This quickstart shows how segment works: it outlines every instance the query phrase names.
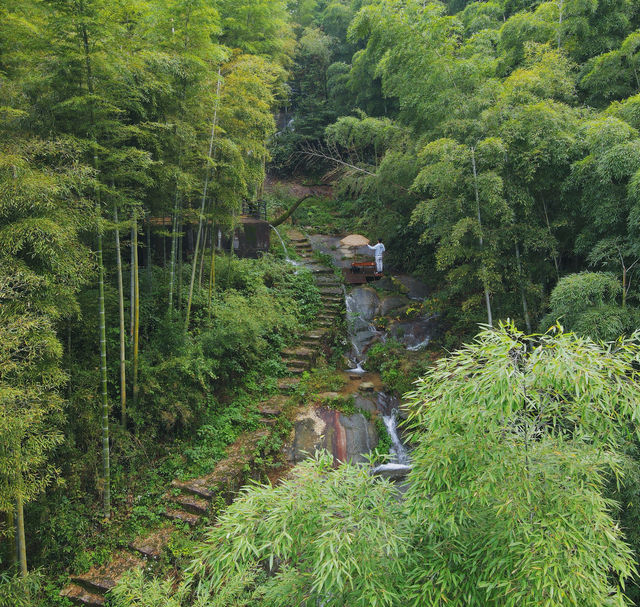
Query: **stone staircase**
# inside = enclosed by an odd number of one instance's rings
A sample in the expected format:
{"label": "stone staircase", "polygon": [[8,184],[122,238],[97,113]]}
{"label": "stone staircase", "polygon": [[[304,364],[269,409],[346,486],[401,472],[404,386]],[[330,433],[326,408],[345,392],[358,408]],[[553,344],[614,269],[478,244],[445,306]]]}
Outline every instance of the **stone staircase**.
{"label": "stone staircase", "polygon": [[[314,365],[317,355],[322,349],[324,342],[329,331],[337,322],[341,316],[344,299],[341,281],[335,276],[333,268],[324,265],[314,260],[312,247],[307,237],[299,233],[293,232],[290,236],[291,242],[295,251],[302,259],[304,264],[313,273],[321,294],[322,307],[317,316],[314,328],[303,335],[299,347],[283,351],[283,357],[289,374],[295,377],[310,369]],[[280,383],[282,389],[287,389],[295,385],[296,381],[288,378]]]}
{"label": "stone staircase", "polygon": [[[160,558],[165,550],[172,536],[186,526],[192,528],[214,516],[212,505],[214,501],[230,503],[246,479],[246,465],[251,463],[261,441],[270,434],[287,399],[282,393],[260,404],[259,409],[263,427],[255,431],[242,435],[228,450],[227,456],[218,463],[210,475],[185,481],[174,480],[163,497],[165,507],[163,513],[167,520],[167,524],[143,536],[137,538],[128,546],[115,554],[109,563],[91,568],[86,574],[71,577],[71,582],[59,593],[75,604],[93,607],[106,605],[106,593],[114,587],[126,571]],[[282,354],[289,376],[280,380],[279,387],[284,394],[292,389],[300,380],[301,374],[312,367],[322,349],[330,330],[339,320],[344,302],[341,282],[335,277],[333,269],[318,263],[312,258],[312,246],[304,235],[294,233],[291,239],[296,252],[302,257],[304,263],[313,273],[321,292],[322,306],[314,326],[302,336],[299,346],[284,350]]]}

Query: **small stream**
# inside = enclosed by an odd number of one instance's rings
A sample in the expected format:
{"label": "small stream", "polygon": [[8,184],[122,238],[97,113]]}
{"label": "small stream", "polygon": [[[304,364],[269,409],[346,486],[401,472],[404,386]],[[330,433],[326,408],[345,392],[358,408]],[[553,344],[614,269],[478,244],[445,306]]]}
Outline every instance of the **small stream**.
{"label": "small stream", "polygon": [[[344,291],[347,316],[347,324],[351,348],[349,359],[352,366],[346,371],[351,375],[364,375],[368,372],[362,367],[366,364],[366,349],[376,341],[385,341],[387,337],[386,332],[378,330],[372,321],[381,310],[380,300],[375,290],[365,287],[357,287],[350,292]],[[403,478],[411,468],[410,456],[402,440],[398,430],[398,423],[400,404],[397,398],[382,392],[377,392],[377,410],[383,421],[392,444],[390,451],[390,461],[375,468],[372,473],[393,478]],[[404,329],[403,334],[405,347],[409,350],[415,351],[427,345],[430,337],[427,327],[426,318],[402,323]]]}

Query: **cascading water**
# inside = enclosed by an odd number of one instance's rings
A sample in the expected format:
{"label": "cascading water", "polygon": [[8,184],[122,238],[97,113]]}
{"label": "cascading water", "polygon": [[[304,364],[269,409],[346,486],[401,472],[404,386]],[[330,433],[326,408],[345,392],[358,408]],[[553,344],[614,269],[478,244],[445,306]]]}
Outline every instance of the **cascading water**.
{"label": "cascading water", "polygon": [[353,368],[346,370],[350,373],[355,374],[364,374],[365,371],[362,366],[365,361],[364,348],[372,342],[376,336],[380,336],[380,332],[376,328],[366,317],[362,310],[358,307],[358,301],[352,293],[347,293],[343,286],[344,292],[347,322],[349,335],[352,347],[350,358]]}
{"label": "cascading water", "polygon": [[285,261],[295,266],[299,266],[303,264],[294,260],[290,259],[287,248],[283,239],[279,232],[273,225],[269,224],[270,228],[275,232],[279,239],[281,243],[285,257]]}

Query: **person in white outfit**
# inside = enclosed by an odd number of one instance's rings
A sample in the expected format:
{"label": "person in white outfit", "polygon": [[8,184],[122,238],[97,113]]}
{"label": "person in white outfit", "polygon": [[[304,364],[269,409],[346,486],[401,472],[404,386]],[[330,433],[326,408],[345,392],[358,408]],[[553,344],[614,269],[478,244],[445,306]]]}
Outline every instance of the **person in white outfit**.
{"label": "person in white outfit", "polygon": [[378,274],[382,273],[383,269],[383,264],[382,257],[383,259],[383,254],[386,250],[383,243],[382,244],[382,239],[378,239],[378,243],[375,246],[367,245],[370,249],[374,251],[374,256],[376,264],[376,270]]}

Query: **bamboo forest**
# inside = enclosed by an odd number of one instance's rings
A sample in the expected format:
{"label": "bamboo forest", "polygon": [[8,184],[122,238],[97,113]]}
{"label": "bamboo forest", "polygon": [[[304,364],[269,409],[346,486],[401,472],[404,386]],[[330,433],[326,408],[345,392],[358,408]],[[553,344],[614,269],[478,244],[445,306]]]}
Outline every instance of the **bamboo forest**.
{"label": "bamboo forest", "polygon": [[640,607],[640,0],[0,0],[0,607]]}

